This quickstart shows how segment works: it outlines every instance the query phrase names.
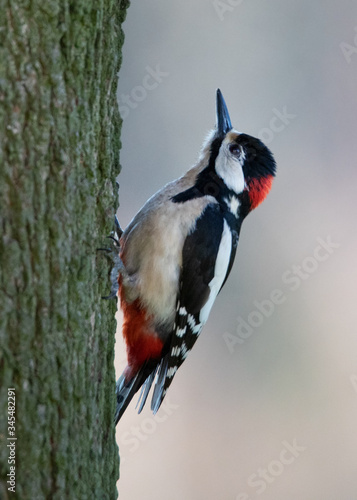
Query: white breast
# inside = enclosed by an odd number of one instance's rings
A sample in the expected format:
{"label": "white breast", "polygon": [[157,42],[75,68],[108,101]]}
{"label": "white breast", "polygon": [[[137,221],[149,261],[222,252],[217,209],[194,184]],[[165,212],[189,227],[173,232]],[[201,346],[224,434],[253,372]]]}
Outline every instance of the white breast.
{"label": "white breast", "polygon": [[174,324],[176,305],[182,261],[182,252],[185,239],[194,225],[196,220],[204,210],[206,205],[216,201],[211,197],[200,197],[181,203],[173,203],[167,200],[168,193],[160,193],[164,200],[149,200],[149,202],[135,218],[126,232],[123,239],[123,251],[125,264],[129,273],[134,275],[139,287],[139,298],[149,314],[153,316],[156,324]]}

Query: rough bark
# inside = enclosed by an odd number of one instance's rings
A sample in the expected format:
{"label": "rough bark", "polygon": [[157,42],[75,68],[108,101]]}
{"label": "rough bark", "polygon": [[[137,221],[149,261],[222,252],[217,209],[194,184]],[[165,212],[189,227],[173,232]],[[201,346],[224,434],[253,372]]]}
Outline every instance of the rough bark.
{"label": "rough bark", "polygon": [[[0,497],[20,499],[115,499],[119,462],[113,424],[115,379],[114,366],[115,302],[100,300],[109,289],[107,260],[96,251],[111,231],[118,199],[115,179],[119,172],[120,124],[116,99],[117,73],[120,65],[123,36],[121,27],[128,4],[128,0],[62,0],[0,0],[0,341]],[[8,387],[16,390],[16,494],[8,491],[9,456],[7,415]]]}

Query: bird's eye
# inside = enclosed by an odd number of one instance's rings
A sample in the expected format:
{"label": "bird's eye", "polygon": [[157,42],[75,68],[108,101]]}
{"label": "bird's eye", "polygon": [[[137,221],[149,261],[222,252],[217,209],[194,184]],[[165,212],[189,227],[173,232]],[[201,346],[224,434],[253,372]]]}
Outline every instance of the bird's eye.
{"label": "bird's eye", "polygon": [[235,144],[231,144],[229,147],[229,150],[234,156],[239,157],[241,153],[241,149],[239,145]]}

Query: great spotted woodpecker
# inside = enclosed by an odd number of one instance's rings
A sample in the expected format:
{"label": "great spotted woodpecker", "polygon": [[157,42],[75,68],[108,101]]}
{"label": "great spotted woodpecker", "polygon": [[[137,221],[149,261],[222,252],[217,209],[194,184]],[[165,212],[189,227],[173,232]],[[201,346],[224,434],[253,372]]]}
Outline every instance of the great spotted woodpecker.
{"label": "great spotted woodpecker", "polygon": [[126,343],[128,364],[118,381],[116,389],[117,401],[115,424],[119,420],[135,393],[141,388],[138,404],[140,413],[146,401],[150,388],[154,384],[151,408],[155,414],[162,402],[176,372],[191,350],[207,320],[214,301],[229,275],[234,260],[242,223],[245,217],[264,200],[271,188],[276,166],[272,153],[260,140],[233,129],[227,108],[221,92],[217,89],[216,102],[216,127],[205,141],[197,164],[180,178],[168,184],[149,199],[123,232],[117,227],[118,236],[115,272],[120,273],[114,293],[118,290],[124,317],[123,336]]}

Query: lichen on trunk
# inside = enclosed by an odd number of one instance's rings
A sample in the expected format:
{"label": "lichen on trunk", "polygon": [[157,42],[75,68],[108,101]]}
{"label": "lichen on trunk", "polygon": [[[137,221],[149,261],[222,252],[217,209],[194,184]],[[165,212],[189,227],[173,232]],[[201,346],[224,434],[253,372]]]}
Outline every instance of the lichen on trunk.
{"label": "lichen on trunk", "polygon": [[[0,361],[0,488],[12,499],[111,499],[116,497],[116,484],[119,468],[113,421],[115,407],[114,340],[116,303],[101,300],[108,287],[108,262],[96,251],[113,227],[113,220],[118,201],[115,179],[119,172],[120,120],[116,99],[117,73],[120,67],[123,38],[122,26],[129,1],[103,1],[0,0]],[[16,390],[16,495],[8,491],[9,456],[7,415],[8,391],[12,386]]]}

